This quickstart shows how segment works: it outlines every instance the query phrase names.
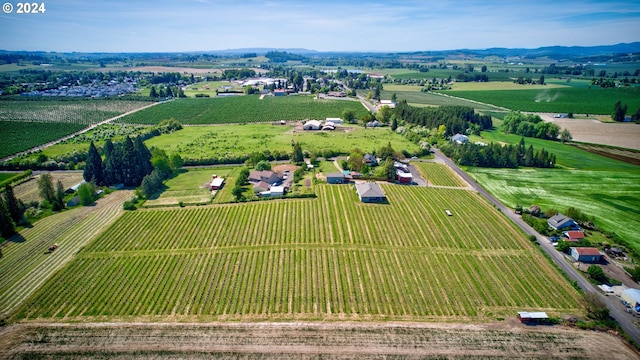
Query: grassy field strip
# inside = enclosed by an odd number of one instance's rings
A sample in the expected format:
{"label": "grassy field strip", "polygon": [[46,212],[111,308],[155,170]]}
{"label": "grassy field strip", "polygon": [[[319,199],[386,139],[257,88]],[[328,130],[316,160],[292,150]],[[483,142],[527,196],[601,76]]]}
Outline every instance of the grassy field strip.
{"label": "grassy field strip", "polygon": [[[0,299],[0,314],[5,315],[21,303],[52,275],[73,257],[76,252],[96,236],[122,213],[121,206],[123,201],[131,196],[131,192],[121,191],[112,194],[101,200],[93,207],[83,207],[48,217],[38,222],[31,228],[26,229],[20,233],[20,238],[25,241],[14,243],[6,241],[3,249],[4,257],[0,265],[0,270],[3,275],[0,281],[0,291],[3,295]],[[58,243],[59,248],[51,254],[43,254],[52,243]]]}
{"label": "grassy field strip", "polygon": [[[69,320],[73,319],[104,320],[114,317],[121,319],[193,319],[209,321],[219,319],[314,319],[429,320],[451,318],[488,318],[510,314],[521,308],[543,309],[552,313],[580,312],[576,293],[516,229],[474,193],[452,189],[437,189],[384,185],[390,200],[390,205],[372,205],[357,203],[351,186],[318,186],[319,199],[126,212],[116,223],[83,249],[64,271],[58,272],[17,312],[16,318]],[[485,223],[481,229],[464,227],[479,214]],[[452,208],[456,215],[448,218],[441,209],[442,205]],[[370,219],[396,219],[391,222]]]}
{"label": "grassy field strip", "polygon": [[446,165],[438,163],[428,162],[411,162],[419,171],[423,178],[427,180],[429,185],[459,187],[468,187],[469,185]]}

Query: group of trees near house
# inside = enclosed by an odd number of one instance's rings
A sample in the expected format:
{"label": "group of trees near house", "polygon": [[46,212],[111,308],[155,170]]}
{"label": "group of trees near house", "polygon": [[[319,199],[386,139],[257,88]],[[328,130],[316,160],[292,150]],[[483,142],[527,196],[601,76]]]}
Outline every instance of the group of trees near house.
{"label": "group of trees near house", "polygon": [[23,215],[25,210],[25,206],[20,200],[16,198],[13,189],[11,185],[6,185],[4,191],[0,197],[0,237],[8,238],[16,233],[15,226],[23,221]]}
{"label": "group of trees near house", "polygon": [[[625,120],[627,109],[628,108],[627,104],[622,104],[621,101],[617,101],[614,106],[614,111],[611,116],[612,120],[619,122],[623,122]],[[640,122],[640,108],[638,108],[635,113],[631,116],[631,120],[636,122]]]}
{"label": "group of trees near house", "polygon": [[85,168],[83,174],[85,181],[90,182],[96,185],[111,185],[122,184],[126,186],[139,186],[145,176],[149,175],[153,170],[153,166],[151,162],[152,154],[139,136],[133,140],[127,136],[123,142],[114,144],[111,140],[107,140],[103,148],[104,162],[93,142],[91,142],[88,152]]}
{"label": "group of trees near house", "polygon": [[527,146],[522,138],[518,145],[507,145],[503,146],[497,143],[492,143],[488,145],[470,144],[456,145],[452,143],[444,145],[440,147],[443,153],[461,165],[496,168],[516,168],[520,166],[543,168],[553,168],[556,162],[556,158],[555,154],[550,153],[543,149],[536,151],[532,145]]}
{"label": "group of trees near house", "polygon": [[452,106],[428,107],[422,108],[410,106],[405,100],[401,100],[394,110],[394,115],[408,123],[424,126],[430,128],[436,128],[444,124],[448,135],[453,135],[457,133],[464,133],[474,124],[480,127],[480,130],[492,129],[492,123],[491,116],[478,114],[471,107],[461,106]]}
{"label": "group of trees near house", "polygon": [[550,140],[556,140],[560,132],[560,128],[558,125],[548,122],[543,121],[538,115],[532,114],[524,114],[520,112],[512,112],[504,117],[502,129],[505,133]]}
{"label": "group of trees near house", "polygon": [[157,90],[153,85],[150,90],[150,98],[158,98],[177,97],[182,98],[186,97],[183,91],[180,87],[174,86],[176,87],[166,86],[167,87],[159,86]]}

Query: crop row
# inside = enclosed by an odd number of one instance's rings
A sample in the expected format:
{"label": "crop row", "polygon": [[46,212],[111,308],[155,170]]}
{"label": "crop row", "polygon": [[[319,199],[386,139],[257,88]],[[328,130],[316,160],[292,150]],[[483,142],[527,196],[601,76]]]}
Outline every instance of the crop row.
{"label": "crop row", "polygon": [[[86,249],[87,252],[102,252],[170,249],[201,249],[302,244],[339,244],[379,246],[394,246],[467,250],[502,249],[521,249],[526,242],[508,221],[494,212],[491,207],[473,192],[458,190],[388,186],[389,206],[369,206],[359,203],[352,186],[340,186],[324,186],[318,188],[319,198],[314,200],[294,200],[180,209],[139,211],[126,213],[115,227],[110,228]],[[450,217],[446,216],[444,209],[452,210],[456,216]],[[393,223],[384,219],[394,219]]]}
{"label": "crop row", "polygon": [[323,119],[327,117],[341,117],[344,110],[351,109],[358,116],[365,114],[365,108],[357,101],[317,100],[310,96],[293,96],[280,98],[266,97],[261,100],[256,96],[236,96],[238,97],[214,98],[182,99],[165,103],[121,118],[116,122],[138,124],[156,124],[162,120],[169,118],[174,118],[184,124],[213,124],[236,123],[263,122],[286,120]]}
{"label": "crop row", "polygon": [[3,101],[0,107],[0,121],[37,122],[52,123],[69,123],[79,125],[91,125],[107,119],[139,108],[149,104],[148,102],[136,101],[102,100],[78,100],[76,101]]}
{"label": "crop row", "polygon": [[428,185],[457,187],[464,187],[468,185],[465,182],[447,166],[439,163],[425,162],[413,162],[414,166],[418,169],[423,178],[427,181]]}
{"label": "crop row", "polygon": [[53,278],[18,314],[19,318],[36,318],[94,316],[249,316],[268,317],[275,316],[313,318],[345,315],[350,317],[368,315],[392,318],[410,318],[461,316],[481,316],[485,313],[501,314],[519,308],[536,308],[570,310],[577,308],[576,300],[561,286],[549,284],[548,272],[540,272],[538,261],[527,256],[491,256],[436,253],[398,249],[360,249],[329,246],[325,247],[290,247],[236,251],[213,250],[204,252],[184,252],[142,255],[130,254],[107,257],[80,257],[68,268]]}
{"label": "crop row", "polygon": [[56,123],[52,122],[46,123],[21,122],[9,121],[0,121],[0,137],[3,139],[11,139],[11,141],[2,141],[0,144],[0,158],[30,149],[73,133],[83,129],[85,125],[66,123]]}
{"label": "crop row", "polygon": [[[307,319],[371,316],[388,319],[422,319],[457,316],[493,316],[524,308],[538,308],[556,312],[573,311],[577,308],[577,294],[513,226],[474,193],[463,190],[384,186],[390,205],[359,204],[351,186],[317,186],[319,199],[269,202],[169,210],[146,210],[127,213],[90,245],[86,247],[68,267],[61,271],[19,310],[17,318],[37,318],[190,316],[218,318],[233,317]],[[445,206],[455,210],[455,215],[449,218],[441,209]]]}

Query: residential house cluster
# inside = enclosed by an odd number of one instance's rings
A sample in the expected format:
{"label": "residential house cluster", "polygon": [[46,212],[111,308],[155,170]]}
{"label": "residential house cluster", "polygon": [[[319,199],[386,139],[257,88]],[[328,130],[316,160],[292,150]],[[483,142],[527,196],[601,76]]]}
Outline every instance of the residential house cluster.
{"label": "residential house cluster", "polygon": [[120,83],[113,80],[106,84],[97,83],[90,85],[66,86],[62,86],[56,89],[34,91],[23,93],[20,96],[34,96],[57,97],[101,97],[116,96],[135,92],[137,89],[133,80],[127,81]]}
{"label": "residential house cluster", "polygon": [[260,196],[266,197],[281,196],[285,195],[291,186],[293,178],[289,176],[288,172],[284,174],[267,170],[253,170],[249,176],[249,182],[252,184],[254,193]]}

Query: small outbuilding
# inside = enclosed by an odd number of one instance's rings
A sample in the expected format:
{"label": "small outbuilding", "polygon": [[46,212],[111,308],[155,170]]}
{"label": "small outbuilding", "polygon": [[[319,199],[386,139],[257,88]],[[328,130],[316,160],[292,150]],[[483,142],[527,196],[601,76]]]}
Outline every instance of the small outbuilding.
{"label": "small outbuilding", "polygon": [[335,125],[341,125],[343,124],[343,120],[340,118],[336,118],[328,117],[327,119],[326,117],[325,123],[333,123]]}
{"label": "small outbuilding", "polygon": [[218,177],[216,177],[215,174],[210,184],[210,190],[217,190],[221,189],[224,184],[224,178]]}
{"label": "small outbuilding", "polygon": [[458,133],[451,137],[451,141],[457,144],[464,144],[469,142],[469,140],[468,136],[461,134]]}
{"label": "small outbuilding", "polygon": [[597,248],[589,247],[571,247],[571,254],[574,259],[581,262],[588,263],[598,263],[602,261],[603,256]]}
{"label": "small outbuilding", "polygon": [[518,312],[518,319],[523,323],[531,325],[546,323],[550,320],[546,312]]}
{"label": "small outbuilding", "polygon": [[406,184],[410,184],[413,182],[413,178],[411,173],[406,172],[396,171],[397,179],[400,183]]}
{"label": "small outbuilding", "polygon": [[356,190],[359,197],[362,202],[369,203],[376,203],[383,202],[387,201],[385,194],[378,184],[370,182],[356,184]]}
{"label": "small outbuilding", "polygon": [[565,241],[572,242],[578,242],[583,239],[584,239],[585,235],[583,231],[575,230],[573,231],[567,231],[563,233],[563,237],[565,238]]}
{"label": "small outbuilding", "polygon": [[328,184],[341,184],[345,183],[345,175],[341,173],[327,173],[326,175],[326,179]]}
{"label": "small outbuilding", "polygon": [[306,122],[305,122],[303,126],[303,130],[320,130],[322,127],[322,125],[320,121],[316,120],[310,120]]}

